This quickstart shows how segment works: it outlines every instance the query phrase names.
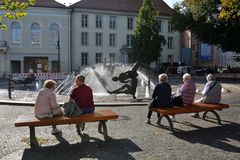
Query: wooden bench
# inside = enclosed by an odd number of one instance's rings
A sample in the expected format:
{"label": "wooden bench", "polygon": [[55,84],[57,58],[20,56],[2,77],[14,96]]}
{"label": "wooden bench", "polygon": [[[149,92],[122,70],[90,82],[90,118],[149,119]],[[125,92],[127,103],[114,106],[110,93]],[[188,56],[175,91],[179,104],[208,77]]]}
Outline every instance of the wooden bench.
{"label": "wooden bench", "polygon": [[98,132],[104,135],[104,139],[108,137],[107,130],[106,122],[109,120],[117,119],[118,117],[118,115],[114,112],[111,110],[98,110],[100,111],[96,111],[93,113],[85,114],[77,117],[73,117],[59,116],[43,119],[38,119],[33,115],[27,115],[19,116],[15,122],[15,127],[21,127],[28,126],[30,129],[30,145],[31,147],[39,145],[38,144],[35,135],[35,127],[42,126],[56,125],[73,124],[89,122],[98,122],[99,120],[98,131]]}
{"label": "wooden bench", "polygon": [[218,114],[215,110],[220,110],[224,109],[229,108],[229,105],[225,104],[218,104],[200,103],[194,103],[190,106],[186,106],[180,107],[175,106],[170,108],[152,108],[149,110],[160,113],[160,117],[158,119],[157,123],[160,127],[161,125],[161,120],[164,116],[166,118],[170,126],[169,130],[170,129],[172,132],[174,129],[173,124],[171,119],[169,116],[169,115],[173,115],[180,114],[189,113],[204,112],[202,116],[202,119],[206,119],[206,116],[208,112],[209,112],[213,113],[216,117],[219,125],[220,124],[221,124],[220,116]]}

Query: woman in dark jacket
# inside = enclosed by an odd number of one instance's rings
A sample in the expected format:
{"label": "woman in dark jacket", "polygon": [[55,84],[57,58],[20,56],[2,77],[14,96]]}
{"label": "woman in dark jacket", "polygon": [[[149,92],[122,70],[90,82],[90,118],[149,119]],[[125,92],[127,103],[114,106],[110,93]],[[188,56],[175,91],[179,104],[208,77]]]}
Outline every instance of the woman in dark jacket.
{"label": "woman in dark jacket", "polygon": [[[159,84],[156,85],[154,89],[153,95],[152,96],[153,102],[151,106],[151,108],[160,108],[171,107],[171,94],[172,90],[171,87],[168,82],[168,76],[165,74],[160,74],[159,77]],[[149,110],[146,123],[150,124],[151,123],[150,119],[151,119],[152,112],[153,111]],[[160,116],[158,112],[158,117]]]}

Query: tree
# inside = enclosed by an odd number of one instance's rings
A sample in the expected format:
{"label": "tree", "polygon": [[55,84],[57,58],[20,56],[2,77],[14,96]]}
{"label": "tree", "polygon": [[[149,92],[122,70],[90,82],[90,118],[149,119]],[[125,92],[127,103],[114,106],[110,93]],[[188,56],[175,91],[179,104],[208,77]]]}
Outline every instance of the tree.
{"label": "tree", "polygon": [[137,24],[134,33],[132,46],[132,50],[130,53],[130,59],[148,65],[152,62],[157,61],[158,58],[162,50],[161,46],[166,44],[164,43],[166,43],[164,36],[160,35],[159,19],[159,15],[155,8],[154,8],[151,0],[143,0],[142,6],[139,11],[137,20]]}
{"label": "tree", "polygon": [[0,26],[2,29],[6,29],[7,28],[5,24],[3,22],[4,19],[10,19],[15,20],[24,18],[26,15],[26,11],[28,10],[29,6],[33,6],[34,5],[36,0],[28,0],[24,1],[14,0],[0,0],[0,10],[3,11],[0,16]]}
{"label": "tree", "polygon": [[[196,35],[196,38],[203,42],[221,47],[223,51],[227,51],[240,52],[239,42],[240,40],[240,23],[239,9],[240,5],[239,0],[185,0],[181,3],[176,4],[174,8],[175,12],[172,19],[173,27],[177,30],[181,31],[185,30],[189,30]],[[230,1],[234,3],[224,3]],[[228,8],[225,8],[227,4]]]}
{"label": "tree", "polygon": [[221,11],[219,17],[219,18],[226,19],[239,19],[240,17],[240,1],[238,0],[221,0]]}

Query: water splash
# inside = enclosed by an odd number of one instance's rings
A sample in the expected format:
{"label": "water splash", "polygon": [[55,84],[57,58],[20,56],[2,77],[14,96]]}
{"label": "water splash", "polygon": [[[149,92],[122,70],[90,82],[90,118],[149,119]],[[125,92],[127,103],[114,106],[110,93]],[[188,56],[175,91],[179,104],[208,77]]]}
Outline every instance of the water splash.
{"label": "water splash", "polygon": [[[116,89],[121,87],[123,84],[118,82],[113,81],[112,78],[116,76],[119,76],[119,74],[124,72],[130,69],[131,65],[122,64],[118,63],[114,64],[109,63],[109,64],[103,63],[105,64],[97,64],[94,66],[87,66],[79,73],[82,75],[86,77],[85,82],[85,83],[91,87],[95,96],[109,96],[109,93],[106,91],[112,91]],[[151,80],[149,84],[149,76],[140,71],[137,71],[138,75],[138,81],[139,79],[136,96],[141,97],[149,97],[150,95],[150,90],[154,90],[152,89],[156,86],[155,85]],[[73,73],[72,74],[67,76],[67,78],[60,83],[56,89],[56,94],[68,95],[75,86],[75,79],[76,75],[77,74]],[[146,91],[146,87],[148,87],[148,94]],[[150,83],[150,89],[148,86]],[[120,96],[122,95],[117,95]]]}

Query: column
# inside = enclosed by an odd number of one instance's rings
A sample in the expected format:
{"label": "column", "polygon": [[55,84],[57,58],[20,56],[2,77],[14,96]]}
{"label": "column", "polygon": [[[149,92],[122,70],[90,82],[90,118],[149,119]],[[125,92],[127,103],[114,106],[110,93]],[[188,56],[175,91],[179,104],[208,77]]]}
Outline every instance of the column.
{"label": "column", "polygon": [[48,72],[52,72],[52,61],[48,61]]}
{"label": "column", "polygon": [[21,69],[21,73],[24,73],[24,61],[22,59],[20,62],[21,67],[20,65]]}

